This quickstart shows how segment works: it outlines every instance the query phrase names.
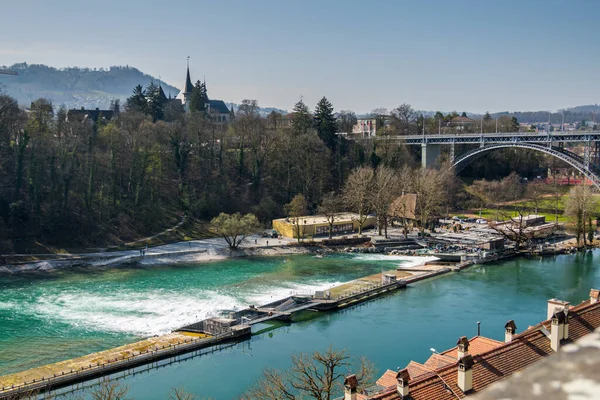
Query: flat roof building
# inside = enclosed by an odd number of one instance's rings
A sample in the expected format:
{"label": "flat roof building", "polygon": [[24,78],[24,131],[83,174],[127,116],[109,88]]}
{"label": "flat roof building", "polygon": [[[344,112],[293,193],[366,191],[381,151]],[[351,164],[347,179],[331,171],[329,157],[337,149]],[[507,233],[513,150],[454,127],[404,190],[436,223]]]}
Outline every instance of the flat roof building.
{"label": "flat roof building", "polygon": [[[295,218],[289,217],[278,219],[272,221],[272,226],[277,232],[286,237],[295,238],[305,238],[329,234],[330,224],[325,216],[304,216]],[[359,223],[359,215],[354,213],[339,213],[335,215],[333,225],[333,233],[340,234],[350,234],[358,231]],[[376,220],[376,216],[367,216],[363,224],[363,229],[375,226]]]}

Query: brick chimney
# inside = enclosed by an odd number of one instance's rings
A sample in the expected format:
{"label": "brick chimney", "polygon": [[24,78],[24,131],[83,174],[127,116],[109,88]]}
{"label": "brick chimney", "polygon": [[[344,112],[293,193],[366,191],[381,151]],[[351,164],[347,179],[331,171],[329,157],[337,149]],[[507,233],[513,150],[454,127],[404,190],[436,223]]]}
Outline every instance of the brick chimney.
{"label": "brick chimney", "polygon": [[590,294],[590,304],[594,304],[598,302],[600,299],[600,290],[596,289],[591,289]]}
{"label": "brick chimney", "polygon": [[551,343],[551,347],[556,353],[560,347],[560,343],[563,338],[564,332],[564,327],[566,316],[565,318],[565,313],[561,310],[557,310],[554,314],[551,319],[551,330],[550,335]]}
{"label": "brick chimney", "polygon": [[513,335],[515,335],[517,328],[515,323],[514,320],[511,320],[506,323],[505,328],[505,343],[508,343],[512,341]]}
{"label": "brick chimney", "polygon": [[397,381],[397,392],[401,397],[402,398],[408,398],[409,394],[409,384],[410,376],[407,369],[403,369],[398,372],[396,377]]}
{"label": "brick chimney", "polygon": [[457,358],[460,359],[464,357],[469,354],[468,352],[469,342],[466,336],[461,336],[463,337],[460,337],[457,343]]}
{"label": "brick chimney", "polygon": [[555,299],[549,299],[548,302],[547,319],[551,319],[555,312],[555,311],[564,309],[565,308],[569,307],[569,302],[559,300]]}
{"label": "brick chimney", "polygon": [[357,390],[358,382],[355,374],[353,374],[346,377],[345,376],[344,385],[344,400],[357,400]]}
{"label": "brick chimney", "polygon": [[471,355],[467,355],[459,359],[458,366],[458,387],[465,393],[471,391],[473,387],[473,367],[474,363],[473,359]]}

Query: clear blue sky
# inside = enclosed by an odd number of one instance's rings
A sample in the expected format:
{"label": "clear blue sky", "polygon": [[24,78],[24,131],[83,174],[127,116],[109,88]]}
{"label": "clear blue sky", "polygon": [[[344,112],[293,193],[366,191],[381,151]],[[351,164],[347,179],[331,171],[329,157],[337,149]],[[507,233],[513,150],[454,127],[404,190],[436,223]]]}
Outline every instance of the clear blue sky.
{"label": "clear blue sky", "polygon": [[183,85],[186,57],[191,56],[192,80],[206,76],[210,97],[237,102],[245,98],[257,99],[260,105],[291,109],[301,95],[311,108],[325,95],[337,109],[349,109],[362,113],[377,107],[393,108],[405,102],[417,109],[452,111],[554,110],[563,107],[600,102],[600,25],[600,0],[531,0],[511,1],[391,0],[387,1],[321,0],[298,1],[268,0],[183,1],[107,0],[92,2],[77,0],[3,0],[0,5],[0,65],[17,62],[42,63],[58,67],[70,66],[107,67],[111,65],[130,65],[179,87]]}

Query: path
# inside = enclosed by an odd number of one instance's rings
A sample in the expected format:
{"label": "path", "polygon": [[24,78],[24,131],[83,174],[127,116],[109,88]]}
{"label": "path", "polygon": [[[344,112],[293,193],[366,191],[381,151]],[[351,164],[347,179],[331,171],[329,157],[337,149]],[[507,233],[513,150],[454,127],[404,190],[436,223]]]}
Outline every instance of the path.
{"label": "path", "polygon": [[188,217],[184,214],[178,224],[157,234],[143,238],[133,241],[125,243],[124,244],[128,246],[134,245],[136,243],[143,242],[154,239],[167,233],[177,229],[181,227],[186,221]]}

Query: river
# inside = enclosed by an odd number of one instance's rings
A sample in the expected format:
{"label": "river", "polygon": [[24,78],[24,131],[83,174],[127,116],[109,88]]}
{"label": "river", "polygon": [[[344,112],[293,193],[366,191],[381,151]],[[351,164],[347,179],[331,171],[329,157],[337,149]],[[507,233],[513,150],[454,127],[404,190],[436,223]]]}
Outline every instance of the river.
{"label": "river", "polygon": [[[514,259],[500,263],[474,267],[452,274],[414,284],[404,290],[340,312],[324,313],[305,312],[301,321],[256,335],[250,340],[219,351],[119,380],[130,387],[130,395],[137,399],[167,399],[170,388],[182,386],[201,397],[221,399],[235,398],[258,378],[263,367],[286,368],[291,353],[326,349],[331,344],[340,349],[345,348],[355,355],[364,355],[377,364],[379,372],[404,366],[411,360],[423,362],[428,358],[432,347],[440,351],[453,346],[460,335],[473,336],[477,330],[476,322],[481,321],[482,335],[502,340],[506,321],[514,318],[519,332],[545,318],[547,299],[555,297],[576,303],[587,298],[590,287],[600,287],[599,250],[588,253],[541,259]],[[164,333],[183,324],[214,314],[218,310],[235,309],[296,293],[312,291],[411,262],[401,257],[339,254],[319,260],[309,255],[229,260],[205,264],[102,269],[0,277],[0,373],[4,374],[118,345],[149,335]]]}

